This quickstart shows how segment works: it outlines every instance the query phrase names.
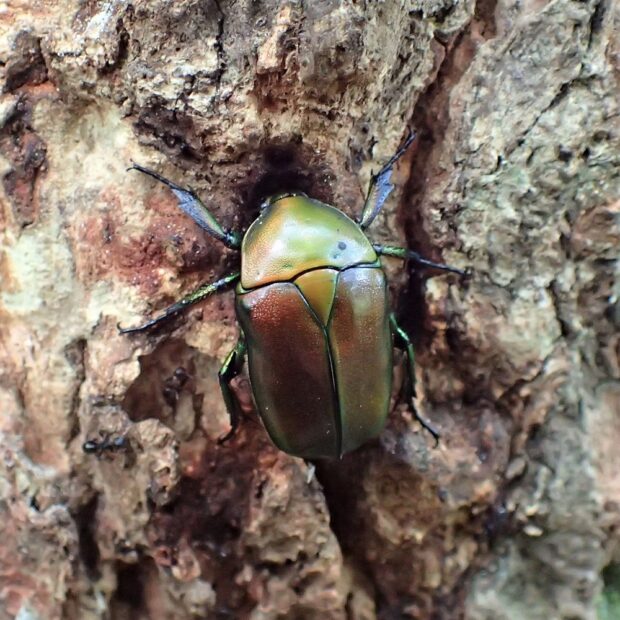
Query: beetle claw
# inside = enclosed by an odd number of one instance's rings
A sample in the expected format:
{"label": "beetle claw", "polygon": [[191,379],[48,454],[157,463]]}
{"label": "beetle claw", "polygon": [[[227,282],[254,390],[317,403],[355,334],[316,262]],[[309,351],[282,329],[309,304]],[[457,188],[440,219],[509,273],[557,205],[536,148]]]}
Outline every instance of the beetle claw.
{"label": "beetle claw", "polygon": [[134,327],[122,328],[119,321],[117,324],[117,329],[120,334],[130,334],[142,332],[147,330],[158,322],[158,319],[154,319],[156,320],[149,321],[145,324]]}
{"label": "beetle claw", "polygon": [[222,445],[228,442],[234,436],[236,432],[236,428],[235,427],[231,427],[231,429],[223,435],[222,435],[217,439],[217,443],[218,445]]}
{"label": "beetle claw", "polygon": [[435,449],[439,446],[440,434],[432,425],[424,420],[418,416],[416,416],[418,421],[423,428],[432,435],[435,442],[433,448]]}
{"label": "beetle claw", "polygon": [[434,449],[438,448],[440,441],[440,433],[429,424],[426,422],[417,418],[423,428],[431,434],[434,440]]}
{"label": "beetle claw", "polygon": [[436,449],[439,445],[441,435],[440,434],[431,423],[424,419],[418,412],[413,401],[411,403],[413,410],[414,416],[421,426],[430,434],[431,434],[435,442],[433,448]]}
{"label": "beetle claw", "polygon": [[440,434],[436,432],[434,432],[430,429],[426,429],[433,435],[435,442],[433,448],[436,449],[439,447],[440,439]]}

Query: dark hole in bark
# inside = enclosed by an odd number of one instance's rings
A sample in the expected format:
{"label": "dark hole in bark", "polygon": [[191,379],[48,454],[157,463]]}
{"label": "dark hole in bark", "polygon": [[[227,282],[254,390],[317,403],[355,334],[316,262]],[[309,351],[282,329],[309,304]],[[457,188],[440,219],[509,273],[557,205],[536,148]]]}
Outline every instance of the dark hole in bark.
{"label": "dark hole in bark", "polygon": [[150,418],[155,418],[174,429],[174,419],[181,399],[192,395],[194,390],[195,356],[199,353],[179,339],[169,339],[157,347],[151,354],[139,357],[141,373],[128,389],[122,404],[123,409],[127,412],[132,421],[137,422]]}
{"label": "dark hole in bark", "polygon": [[40,84],[44,82],[48,79],[48,74],[46,65],[41,50],[40,39],[28,32],[24,31],[17,36],[14,43],[16,61],[7,66],[5,82],[5,91],[11,92],[27,84]]}
{"label": "dark hole in bark", "polygon": [[300,192],[320,201],[332,204],[333,196],[331,181],[334,176],[321,156],[308,145],[303,144],[302,135],[297,135],[291,142],[265,145],[258,152],[258,162],[254,167],[255,173],[237,187],[237,193],[244,202],[245,219],[244,223],[246,229],[259,214],[259,207],[264,200],[275,194],[283,192]]}
{"label": "dark hole in bark", "polygon": [[98,564],[99,564],[100,554],[95,538],[95,530],[97,526],[96,516],[98,504],[98,496],[95,495],[89,502],[81,506],[74,516],[78,533],[78,542],[80,558],[90,579],[96,579],[100,576]]}
{"label": "dark hole in bark", "polygon": [[601,618],[610,618],[615,617],[614,612],[618,607],[620,600],[620,563],[616,562],[612,562],[605,567],[602,572],[603,586],[603,591],[599,602],[598,609]]}
{"label": "dark hole in bark", "polygon": [[137,564],[130,564],[122,562],[116,562],[117,582],[117,588],[110,603],[111,617],[122,619],[145,618],[149,617],[145,592],[147,582],[156,577],[156,570],[151,560],[147,559]]}

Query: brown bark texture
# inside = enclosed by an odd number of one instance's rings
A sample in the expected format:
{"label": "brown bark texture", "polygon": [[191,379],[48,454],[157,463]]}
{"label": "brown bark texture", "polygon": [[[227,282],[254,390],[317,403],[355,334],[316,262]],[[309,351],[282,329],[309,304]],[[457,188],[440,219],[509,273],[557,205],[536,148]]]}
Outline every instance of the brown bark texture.
{"label": "brown bark texture", "polygon": [[[618,259],[620,244],[619,15],[611,0],[133,0],[10,0],[0,4],[0,283],[0,619],[415,619],[603,619],[620,617],[620,361]],[[150,335],[120,335],[116,325],[137,325],[195,287],[233,271],[239,255],[210,238],[179,210],[169,189],[127,168],[133,160],[196,190],[224,225],[245,229],[256,215],[261,196],[293,186],[354,216],[362,205],[369,178],[396,150],[410,125],[419,136],[395,171],[396,190],[369,233],[376,242],[401,244],[470,272],[462,281],[453,274],[419,273],[386,258],[394,307],[416,344],[418,410],[442,432],[437,449],[394,388],[394,409],[381,437],[339,461],[318,463],[315,478],[308,483],[308,464],[274,449],[258,421],[245,372],[233,384],[246,412],[239,434],[222,446],[215,440],[229,428],[216,373],[237,337],[232,291],[207,300]],[[122,437],[121,445],[100,455],[83,453],[84,441]]]}

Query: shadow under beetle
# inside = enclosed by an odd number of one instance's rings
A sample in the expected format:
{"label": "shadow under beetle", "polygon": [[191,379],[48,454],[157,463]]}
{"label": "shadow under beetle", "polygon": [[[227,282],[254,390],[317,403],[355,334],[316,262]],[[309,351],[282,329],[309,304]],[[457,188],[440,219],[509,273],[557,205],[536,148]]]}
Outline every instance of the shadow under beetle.
{"label": "shadow under beetle", "polygon": [[378,256],[390,256],[413,261],[418,265],[464,274],[461,270],[429,261],[409,249],[371,244],[364,232],[380,211],[393,188],[391,178],[393,166],[416,137],[411,131],[402,147],[371,180],[363,209],[357,224],[336,208],[296,192],[274,195],[261,204],[261,213],[244,235],[224,229],[194,193],[135,163],[130,167],[165,183],[177,197],[181,209],[206,231],[227,246],[241,251],[240,270],[212,283],[206,283],[165,310],[163,314],[138,327],[119,330],[124,334],[144,331],[189,306],[236,283],[236,313],[242,331],[236,345],[224,361],[218,379],[231,422],[231,430],[220,441],[226,441],[238,427],[241,411],[229,383],[239,374],[247,353],[251,387],[261,419],[276,446],[287,453],[307,459],[339,457],[381,433],[388,413],[393,373],[392,349],[394,345],[406,352],[408,375],[407,388],[415,416],[437,441],[438,432],[417,414],[413,401],[415,394],[414,353],[412,343],[389,309],[386,278]]}

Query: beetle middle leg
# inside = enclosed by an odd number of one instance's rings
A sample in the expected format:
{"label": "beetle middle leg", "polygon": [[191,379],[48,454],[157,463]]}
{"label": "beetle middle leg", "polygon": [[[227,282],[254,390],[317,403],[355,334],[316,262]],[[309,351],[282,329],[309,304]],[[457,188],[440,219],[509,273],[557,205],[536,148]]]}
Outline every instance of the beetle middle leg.
{"label": "beetle middle leg", "polygon": [[231,429],[224,435],[217,440],[221,444],[227,441],[234,435],[238,428],[241,417],[241,411],[239,403],[230,386],[231,381],[240,373],[243,366],[247,347],[242,333],[233,349],[227,356],[218,374],[218,378],[222,394],[230,419]]}
{"label": "beetle middle leg", "polygon": [[415,138],[415,133],[409,128],[409,133],[403,144],[387,163],[383,167],[377,174],[372,176],[369,185],[359,224],[363,230],[367,228],[378,215],[394,187],[391,182],[391,178],[394,165],[407,150]]}
{"label": "beetle middle leg", "polygon": [[424,258],[415,251],[405,248],[393,246],[385,246],[378,244],[373,244],[373,247],[377,253],[377,254],[392,257],[400,258],[404,260],[410,260],[421,267],[432,268],[455,273],[462,276],[466,275],[465,271],[441,263],[437,263]]}
{"label": "beetle middle leg", "polygon": [[395,339],[394,345],[405,353],[407,361],[407,390],[410,403],[413,409],[414,416],[422,426],[432,435],[435,440],[435,446],[439,445],[439,432],[426,420],[418,413],[414,400],[416,394],[415,389],[416,382],[415,373],[415,361],[413,345],[408,335],[399,325],[394,314],[390,314],[390,323]]}
{"label": "beetle middle leg", "polygon": [[240,272],[236,272],[214,282],[202,285],[198,288],[167,308],[162,314],[147,322],[140,326],[128,328],[121,328],[118,326],[119,333],[125,334],[145,331],[157,325],[163,321],[175,315],[187,307],[221,291],[236,281],[240,276]]}

